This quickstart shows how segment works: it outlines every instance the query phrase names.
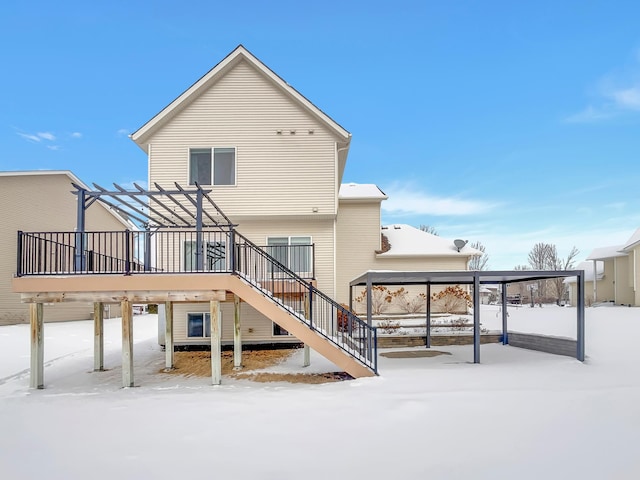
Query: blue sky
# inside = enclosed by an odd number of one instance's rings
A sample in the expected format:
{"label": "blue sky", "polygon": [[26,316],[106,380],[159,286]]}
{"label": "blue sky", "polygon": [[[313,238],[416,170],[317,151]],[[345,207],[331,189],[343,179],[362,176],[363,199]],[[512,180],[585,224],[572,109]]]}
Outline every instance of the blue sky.
{"label": "blue sky", "polygon": [[575,245],[584,259],[593,247],[623,243],[640,224],[640,28],[640,1],[500,1],[237,2],[232,6],[210,1],[96,2],[9,2],[0,14],[0,143],[0,170],[43,169],[70,169],[86,182],[105,185],[147,180],[146,155],[127,137],[236,47],[240,43],[354,135],[343,182],[376,183],[391,197],[383,205],[383,222],[433,225],[442,236],[480,241],[486,246],[491,269],[503,269],[526,263],[527,253],[536,242],[555,243],[563,256]]}

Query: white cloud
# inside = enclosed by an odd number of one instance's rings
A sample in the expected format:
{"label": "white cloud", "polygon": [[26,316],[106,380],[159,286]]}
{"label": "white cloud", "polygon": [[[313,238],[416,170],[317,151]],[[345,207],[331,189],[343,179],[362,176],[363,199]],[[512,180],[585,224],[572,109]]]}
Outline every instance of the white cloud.
{"label": "white cloud", "polygon": [[46,140],[53,141],[56,139],[55,135],[54,135],[50,132],[38,132],[37,135],[39,137]]}
{"label": "white cloud", "polygon": [[82,133],[78,132],[74,132],[69,135],[73,138],[82,138]]}
{"label": "white cloud", "polygon": [[625,110],[640,110],[640,85],[635,85],[631,87],[615,90],[608,93],[608,95],[615,103],[618,108]]}
{"label": "white cloud", "polygon": [[608,119],[616,115],[615,113],[609,109],[605,109],[604,107],[596,108],[590,105],[583,110],[579,112],[566,117],[564,120],[568,123],[590,123]]}
{"label": "white cloud", "polygon": [[51,150],[56,151],[60,150],[62,148],[58,145],[48,145],[47,148]]}
{"label": "white cloud", "polygon": [[118,130],[117,133],[119,136],[128,136],[130,132],[129,131],[129,130],[125,128],[122,128]]}
{"label": "white cloud", "polygon": [[17,132],[18,135],[29,141],[36,142],[41,142],[42,139],[36,135],[23,133],[21,132]]}
{"label": "white cloud", "polygon": [[119,185],[128,190],[136,190],[134,183],[138,185],[144,189],[148,189],[147,181],[145,180],[131,180],[133,181],[129,181],[121,183]]}
{"label": "white cloud", "polygon": [[475,200],[467,200],[454,197],[441,197],[429,195],[423,192],[417,191],[404,187],[396,188],[392,187],[384,190],[388,193],[389,199],[382,203],[382,209],[386,212],[395,214],[449,216],[469,215],[485,213],[493,209],[495,205],[483,201]]}

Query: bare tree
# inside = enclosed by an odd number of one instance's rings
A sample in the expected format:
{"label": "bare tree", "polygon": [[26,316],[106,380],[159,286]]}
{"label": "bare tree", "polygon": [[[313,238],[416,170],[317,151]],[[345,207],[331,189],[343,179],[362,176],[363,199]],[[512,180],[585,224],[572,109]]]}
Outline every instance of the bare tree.
{"label": "bare tree", "polygon": [[[559,257],[555,244],[540,243],[536,243],[529,253],[528,258],[530,266],[535,270],[567,270],[572,268],[579,252],[574,245],[567,257]],[[566,286],[562,277],[548,281],[538,281],[538,295],[544,298],[547,294],[547,282],[552,286],[554,295],[558,304],[565,294],[566,290]]]}
{"label": "bare tree", "polygon": [[434,226],[429,225],[421,224],[419,228],[420,230],[430,234],[438,236],[439,235],[437,231]]}
{"label": "bare tree", "polygon": [[489,257],[485,250],[485,246],[479,241],[475,241],[470,244],[471,247],[482,252],[481,255],[479,255],[472,257],[469,262],[469,270],[476,271],[480,271],[488,269],[488,263]]}

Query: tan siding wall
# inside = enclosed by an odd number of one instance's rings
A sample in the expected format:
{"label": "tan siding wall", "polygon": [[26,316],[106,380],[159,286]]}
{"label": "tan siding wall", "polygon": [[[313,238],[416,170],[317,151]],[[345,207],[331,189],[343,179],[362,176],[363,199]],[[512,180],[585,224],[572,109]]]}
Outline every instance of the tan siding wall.
{"label": "tan siding wall", "polygon": [[608,259],[604,261],[604,274],[603,279],[597,282],[597,291],[598,298],[603,299],[600,301],[614,301],[615,297],[614,290],[615,275],[614,264],[614,259]]}
{"label": "tan siding wall", "polygon": [[[262,315],[246,303],[241,303],[241,333],[243,343],[286,343],[296,341],[292,336],[273,335],[273,325],[271,321]],[[209,303],[194,303],[192,304],[174,304],[174,340],[176,344],[186,345],[191,344],[201,344],[210,342],[210,338],[187,338],[187,313],[209,312]],[[222,302],[221,306],[222,316],[222,341],[228,344],[233,342],[234,306],[232,302]]]}
{"label": "tan siding wall", "polygon": [[349,290],[348,285],[351,280],[365,271],[373,268],[376,261],[375,251],[380,249],[380,202],[365,203],[342,201],[339,206],[337,221],[336,262],[336,277],[337,281],[336,300],[341,303],[347,304],[349,300]]}
{"label": "tan siding wall", "polygon": [[629,283],[630,262],[633,256],[627,256],[625,257],[619,257],[615,258],[616,293],[616,303],[628,305],[634,303],[634,294],[632,286]]}
{"label": "tan siding wall", "polygon": [[[150,139],[150,180],[169,187],[175,181],[186,185],[188,181],[188,153],[190,147],[236,147],[237,186],[213,186],[213,197],[226,214],[233,218],[243,215],[309,215],[314,207],[321,214],[335,214],[336,204],[335,138],[330,132],[249,64],[242,61],[213,86],[180,112]],[[276,134],[276,130],[283,130],[281,135]],[[295,129],[295,136],[289,133]]]}
{"label": "tan siding wall", "polygon": [[[17,238],[17,231],[73,231],[76,225],[76,197],[70,193],[73,189],[70,178],[65,175],[50,175],[0,176],[0,204],[3,208],[3,220],[0,225],[0,324],[28,322],[28,306],[20,302],[20,296],[11,292],[11,281],[16,272]],[[92,305],[87,302],[45,306],[45,321],[89,319],[92,312]],[[108,211],[96,204],[87,210],[86,225],[87,230],[123,230],[124,226]]]}

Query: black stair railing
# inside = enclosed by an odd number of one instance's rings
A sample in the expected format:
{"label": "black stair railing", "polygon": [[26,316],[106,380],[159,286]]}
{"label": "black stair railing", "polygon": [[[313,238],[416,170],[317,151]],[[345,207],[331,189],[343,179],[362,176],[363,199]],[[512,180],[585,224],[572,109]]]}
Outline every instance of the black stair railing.
{"label": "black stair railing", "polygon": [[377,330],[353,314],[349,309],[332,299],[256,245],[235,231],[235,250],[233,270],[243,279],[272,299],[315,331],[377,373]]}

